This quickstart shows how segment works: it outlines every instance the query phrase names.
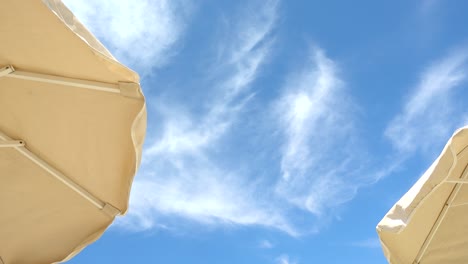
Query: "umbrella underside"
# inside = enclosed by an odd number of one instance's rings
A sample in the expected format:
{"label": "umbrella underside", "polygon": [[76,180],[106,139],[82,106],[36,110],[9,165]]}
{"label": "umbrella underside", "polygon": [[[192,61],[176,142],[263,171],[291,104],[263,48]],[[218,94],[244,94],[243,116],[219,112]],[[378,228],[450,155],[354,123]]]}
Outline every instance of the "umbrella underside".
{"label": "umbrella underside", "polygon": [[[0,221],[2,239],[0,241],[0,263],[31,263],[47,257],[55,249],[59,252],[75,252],[77,246],[90,239],[95,239],[104,230],[112,221],[115,216],[121,214],[121,210],[110,203],[99,198],[62,173],[48,162],[28,149],[28,145],[35,146],[34,142],[27,142],[21,138],[12,139],[3,129],[8,129],[8,119],[4,114],[3,122],[0,126],[0,164],[1,180],[3,188],[0,194],[0,209],[2,213]],[[18,94],[18,82],[27,84],[24,92],[40,88],[34,86],[42,83],[54,86],[52,92],[68,92],[74,93],[78,90],[83,89],[90,91],[89,96],[95,97],[97,93],[103,96],[115,96],[128,98],[132,100],[137,99],[139,94],[139,85],[131,83],[114,84],[95,82],[70,78],[59,77],[22,71],[15,71],[12,66],[6,66],[0,69],[0,84],[3,88],[0,92],[0,109],[9,109],[9,113],[5,111],[10,119],[15,117],[13,108],[8,108],[6,102],[10,90],[22,98],[28,98]],[[47,238],[64,235],[74,237],[66,242],[59,239],[51,241]],[[40,109],[30,106],[29,114],[33,117],[40,114]],[[17,256],[7,262],[6,256],[1,256],[3,250]],[[40,98],[32,98],[35,103],[40,102]],[[70,234],[70,230],[76,230],[74,234]],[[14,90],[6,88],[15,86]],[[38,149],[37,153],[45,152]],[[28,236],[27,242],[23,239]],[[61,109],[57,107],[54,112]],[[51,119],[56,119],[52,114]],[[68,257],[64,254],[61,258]],[[16,85],[8,85],[9,82]],[[14,99],[9,102],[15,103]]]}
{"label": "umbrella underside", "polygon": [[394,206],[381,221],[377,228],[385,255],[391,264],[418,263],[424,264],[441,263],[468,263],[468,220],[468,205],[468,129],[464,128],[456,132],[448,143],[439,157],[411,189]]}
{"label": "umbrella underside", "polygon": [[56,263],[70,259],[88,245],[98,239],[113,221],[115,216],[126,212],[132,181],[139,165],[146,128],[146,114],[145,101],[140,87],[138,74],[118,62],[96,38],[80,23],[60,0],[43,0],[1,1],[0,16],[5,23],[0,24],[0,123],[0,264],[43,263]]}

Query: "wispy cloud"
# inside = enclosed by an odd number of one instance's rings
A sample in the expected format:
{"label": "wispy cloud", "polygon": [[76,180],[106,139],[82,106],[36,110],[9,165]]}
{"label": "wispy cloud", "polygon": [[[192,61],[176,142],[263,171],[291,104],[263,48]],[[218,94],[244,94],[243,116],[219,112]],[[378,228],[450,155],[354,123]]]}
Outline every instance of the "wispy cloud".
{"label": "wispy cloud", "polygon": [[327,210],[332,209],[349,200],[354,196],[359,184],[357,174],[361,165],[364,161],[365,151],[359,147],[358,140],[355,129],[355,106],[348,94],[344,83],[339,76],[339,68],[321,49],[313,48],[307,66],[290,77],[284,88],[285,93],[276,105],[274,112],[279,118],[279,124],[284,137],[284,142],[282,146],[281,167],[282,177],[277,186],[277,192],[291,203],[318,216],[325,215]]}
{"label": "wispy cloud", "polygon": [[467,80],[468,60],[468,49],[459,49],[439,61],[435,62],[428,67],[421,76],[419,83],[412,90],[404,104],[403,110],[392,120],[385,131],[385,135],[392,143],[396,149],[402,153],[410,154],[416,151],[428,151],[438,143],[445,141],[455,128],[462,125],[468,111],[465,110],[462,102],[456,99],[457,89]]}
{"label": "wispy cloud", "polygon": [[438,6],[441,1],[439,0],[420,0],[420,9],[422,13],[426,15],[432,12]]}
{"label": "wispy cloud", "polygon": [[281,255],[281,256],[277,258],[277,263],[280,264],[297,264],[297,262],[296,261],[292,261],[288,255]]}
{"label": "wispy cloud", "polygon": [[260,225],[278,228],[288,231],[289,228],[281,216],[275,215],[274,210],[270,211],[267,204],[252,203],[255,199],[253,192],[243,188],[250,188],[242,183],[237,182],[233,176],[226,175],[215,166],[210,166],[202,163],[199,167],[180,168],[177,172],[161,177],[154,177],[142,180],[137,180],[134,185],[134,190],[132,194],[132,204],[130,215],[122,219],[119,224],[123,224],[126,228],[136,230],[144,230],[157,227],[163,222],[164,216],[170,216],[193,220],[203,224],[219,224]]}
{"label": "wispy cloud", "polygon": [[259,243],[259,247],[265,249],[270,249],[274,247],[274,245],[271,241],[264,239],[266,240],[261,240]]}
{"label": "wispy cloud", "polygon": [[[294,236],[299,235],[305,228],[309,232],[317,226],[316,219],[330,216],[330,211],[353,198],[358,188],[370,180],[361,175],[366,158],[366,151],[361,146],[356,130],[355,104],[348,93],[345,82],[340,79],[339,66],[319,48],[311,48],[305,66],[293,68],[282,89],[281,95],[270,108],[264,107],[278,121],[264,133],[279,132],[271,136],[264,136],[266,142],[280,151],[270,156],[279,155],[280,161],[277,168],[273,168],[272,158],[267,161],[272,168],[266,180],[252,171],[253,162],[244,160],[241,166],[247,170],[235,169],[227,165],[226,149],[235,144],[229,136],[236,132],[238,119],[243,119],[244,109],[255,97],[254,85],[263,67],[272,57],[272,46],[275,42],[274,32],[278,19],[279,0],[253,2],[228,23],[227,34],[218,40],[219,52],[201,84],[195,80],[188,84],[199,92],[206,100],[199,102],[195,112],[185,98],[175,100],[160,100],[149,112],[157,117],[158,133],[148,134],[148,141],[139,175],[133,185],[129,215],[116,221],[116,225],[130,230],[145,230],[153,228],[172,228],[174,218],[187,219],[200,223],[212,225],[225,224],[256,225],[278,229]],[[141,61],[144,67],[163,65],[170,55],[169,48],[176,43],[184,27],[184,16],[176,18],[174,14],[182,1],[171,2],[159,1],[142,3],[143,9],[137,8],[133,16],[143,16],[137,12],[155,9],[162,14],[147,19],[162,19],[171,25],[160,32],[145,32],[151,30],[140,25],[134,25],[136,32],[124,33],[120,39],[104,31],[103,22],[88,22],[107,42],[123,44],[121,54],[130,60]],[[85,19],[96,20],[96,14],[89,10],[104,10],[106,3],[98,1],[87,6],[77,3],[71,9],[83,12]],[[144,55],[145,45],[141,49],[131,46],[140,41],[158,42],[147,34],[166,39],[155,47],[151,47],[150,56]],[[110,20],[117,19],[118,15],[108,14]],[[197,89],[201,85],[209,86],[205,89]],[[227,156],[243,154],[229,152]],[[297,223],[297,214],[299,219],[308,219]],[[115,45],[112,50],[120,49]]]}
{"label": "wispy cloud", "polygon": [[126,63],[130,63],[136,67],[141,71],[147,71],[152,67],[158,67],[167,63],[169,58],[174,55],[174,47],[183,32],[193,7],[190,2],[183,0],[146,0],[138,1],[138,4],[130,0],[107,1],[103,0],[87,1],[65,0],[64,2],[91,31],[112,50],[116,57]]}
{"label": "wispy cloud", "polygon": [[374,248],[379,249],[381,248],[381,244],[379,239],[377,238],[371,238],[363,240],[352,242],[350,245],[354,247],[367,248],[372,249]]}
{"label": "wispy cloud", "polygon": [[[244,50],[243,55],[233,62],[228,62],[223,66],[234,70],[216,83],[219,93],[206,112],[199,115],[193,115],[174,104],[159,107],[158,112],[163,118],[162,133],[146,150],[142,170],[143,178],[136,181],[132,193],[130,215],[118,223],[122,226],[133,229],[145,229],[157,226],[165,216],[175,216],[207,224],[231,223],[241,225],[260,225],[281,230],[293,236],[315,231],[324,223],[318,220],[329,219],[333,210],[353,198],[359,187],[373,181],[367,176],[362,176],[367,156],[365,148],[361,147],[356,130],[356,107],[348,93],[345,84],[339,77],[339,67],[318,48],[312,48],[306,64],[303,68],[293,69],[283,88],[283,93],[270,110],[282,139],[278,141],[276,136],[266,139],[271,145],[278,145],[280,160],[279,167],[266,180],[250,171],[254,165],[246,161],[247,171],[237,171],[221,165],[226,161],[216,158],[224,144],[223,138],[234,129],[232,125],[237,118],[241,118],[242,109],[251,97],[250,85],[255,79],[270,50],[270,42],[265,39],[259,39],[252,49],[236,49],[225,54],[240,54],[238,50]],[[253,35],[264,35],[267,39],[269,34],[264,32]],[[273,130],[270,123],[268,129]]]}
{"label": "wispy cloud", "polygon": [[238,173],[222,166],[217,158],[222,138],[233,129],[232,125],[245,105],[253,95],[250,89],[252,83],[256,78],[270,51],[272,40],[271,34],[277,18],[277,1],[258,1],[257,13],[249,13],[249,7],[234,21],[241,21],[234,28],[228,38],[221,40],[220,46],[231,42],[229,49],[224,52],[217,64],[217,69],[206,78],[212,81],[210,99],[206,101],[206,110],[196,114],[182,106],[184,102],[161,105],[157,110],[162,122],[162,134],[154,139],[144,153],[144,159],[139,179],[135,182],[132,192],[130,214],[117,223],[121,226],[133,229],[147,229],[161,224],[163,216],[181,217],[201,223],[232,223],[242,225],[259,225],[277,228],[289,233],[294,232],[282,215],[271,205],[256,198],[257,194],[255,182]]}

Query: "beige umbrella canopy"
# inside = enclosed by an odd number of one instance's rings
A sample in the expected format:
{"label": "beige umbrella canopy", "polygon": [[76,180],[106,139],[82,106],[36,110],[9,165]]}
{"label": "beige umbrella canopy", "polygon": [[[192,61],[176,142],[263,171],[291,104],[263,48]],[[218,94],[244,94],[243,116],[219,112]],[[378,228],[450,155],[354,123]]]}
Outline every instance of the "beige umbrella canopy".
{"label": "beige umbrella canopy", "polygon": [[139,85],[138,75],[115,60],[109,52],[80,24],[69,10],[58,0],[30,0],[14,1],[0,0],[1,5],[0,42],[0,264],[34,263],[52,263],[67,260],[98,238],[117,216],[126,212],[131,184],[139,164],[146,123],[145,101]]}
{"label": "beige umbrella canopy", "polygon": [[468,162],[468,126],[455,132],[438,158],[409,191],[395,204],[378,225],[377,229],[385,255],[390,263],[395,264],[419,263],[424,264],[459,263],[468,263]]}

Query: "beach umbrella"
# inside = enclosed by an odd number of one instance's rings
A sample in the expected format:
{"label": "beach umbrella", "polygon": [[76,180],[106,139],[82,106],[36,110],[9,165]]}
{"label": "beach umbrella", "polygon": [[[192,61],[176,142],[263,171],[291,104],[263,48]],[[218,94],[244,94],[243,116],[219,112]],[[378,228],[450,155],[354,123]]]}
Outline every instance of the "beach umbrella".
{"label": "beach umbrella", "polygon": [[398,201],[378,224],[377,229],[384,253],[389,262],[393,264],[419,263],[424,264],[457,263],[468,263],[468,147],[468,126],[456,131],[448,142],[440,155],[430,167],[402,198]]}
{"label": "beach umbrella", "polygon": [[139,165],[146,124],[146,114],[145,101],[139,85],[139,78],[137,74],[117,61],[107,50],[73,15],[59,0],[28,0],[14,1],[0,0],[0,229],[0,264],[34,263],[53,263],[67,260],[101,236],[117,215],[123,215],[127,210],[131,183]]}

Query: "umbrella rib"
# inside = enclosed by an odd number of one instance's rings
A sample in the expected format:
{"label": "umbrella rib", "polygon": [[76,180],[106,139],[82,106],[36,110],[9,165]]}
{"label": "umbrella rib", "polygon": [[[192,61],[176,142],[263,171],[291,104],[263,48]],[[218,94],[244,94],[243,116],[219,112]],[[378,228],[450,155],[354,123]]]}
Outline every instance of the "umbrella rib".
{"label": "umbrella rib", "polygon": [[452,208],[462,206],[468,205],[468,202],[464,202],[466,203],[452,204],[451,203],[450,208]]}
{"label": "umbrella rib", "polygon": [[24,142],[20,140],[0,140],[0,148],[6,148],[17,147],[24,146]]}
{"label": "umbrella rib", "polygon": [[98,208],[101,209],[104,207],[105,203],[100,200],[86,190],[58,171],[52,167],[47,163],[28,150],[24,147],[15,147],[15,149],[30,160],[43,169],[56,178],[68,187],[76,192],[89,201]]}
{"label": "umbrella rib", "polygon": [[[444,183],[456,183],[456,181],[466,181],[468,184],[468,179],[463,179],[463,177],[458,179],[448,179],[452,172],[457,162],[456,160],[458,155],[460,155],[466,151],[468,151],[468,146],[467,146],[457,153],[453,152],[454,151],[450,148],[451,153],[453,158],[455,162],[452,164],[451,168],[447,174],[446,178],[441,182]],[[409,222],[411,222],[414,215],[418,209],[420,205],[424,203],[431,195],[441,187],[444,185],[440,184],[439,184],[430,190],[430,191],[418,204],[412,211],[405,222],[405,225],[409,224]],[[404,229],[399,229],[396,233],[398,234],[402,232],[403,230]]]}
{"label": "umbrella rib", "polygon": [[[31,161],[46,171],[68,187],[84,198],[90,202],[99,209],[112,216],[114,216],[120,213],[120,210],[107,203],[105,203],[69,178],[27,149],[24,145],[24,141],[20,140],[21,144],[19,145],[11,145],[10,147],[16,150]],[[14,141],[6,135],[0,131],[0,142],[9,142]]]}
{"label": "umbrella rib", "polygon": [[[455,185],[445,203],[437,219],[425,240],[416,258],[414,263],[419,264],[421,260],[428,248],[439,228],[444,219],[445,218],[449,208],[454,207],[452,204],[458,194],[459,191],[464,183],[468,183],[466,177],[468,173],[468,165],[466,165],[461,177],[456,180],[447,180],[448,177],[441,183],[454,183]],[[451,168],[448,174],[450,176],[457,163],[457,158],[455,158],[454,163]],[[454,155],[452,148],[450,148],[450,149]],[[459,205],[454,205],[457,206]]]}
{"label": "umbrella rib", "polygon": [[67,86],[72,87],[92,90],[111,93],[120,94],[127,97],[140,98],[141,96],[139,92],[139,85],[135,83],[125,82],[113,83],[109,83],[86,80],[73,78],[63,77],[45,74],[22,71],[15,70],[13,66],[9,65],[2,68],[0,68],[0,77],[6,77],[19,79],[54,84]]}
{"label": "umbrella rib", "polygon": [[452,180],[448,180],[444,181],[447,183],[460,184],[468,184],[468,179],[453,179],[455,180],[450,179]]}
{"label": "umbrella rib", "polygon": [[106,92],[120,94],[120,90],[117,84],[104,83],[71,78],[61,77],[50,75],[29,72],[23,71],[15,71],[5,76],[6,77],[15,78],[19,79],[35,81],[49,83],[74,87]]}

